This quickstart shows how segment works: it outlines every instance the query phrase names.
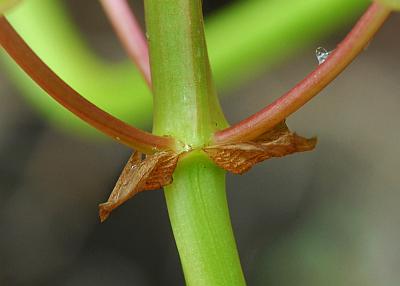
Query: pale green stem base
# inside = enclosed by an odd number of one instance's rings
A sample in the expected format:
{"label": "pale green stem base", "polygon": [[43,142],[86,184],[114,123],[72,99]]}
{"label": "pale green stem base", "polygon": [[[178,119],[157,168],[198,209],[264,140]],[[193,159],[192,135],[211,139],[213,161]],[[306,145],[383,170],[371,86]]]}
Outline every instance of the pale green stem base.
{"label": "pale green stem base", "polygon": [[170,218],[181,260],[187,285],[228,286],[245,285],[245,281],[241,270],[240,263],[232,231],[226,198],[225,187],[225,172],[217,167],[201,152],[195,152],[181,160],[174,174],[174,183],[164,189]]}

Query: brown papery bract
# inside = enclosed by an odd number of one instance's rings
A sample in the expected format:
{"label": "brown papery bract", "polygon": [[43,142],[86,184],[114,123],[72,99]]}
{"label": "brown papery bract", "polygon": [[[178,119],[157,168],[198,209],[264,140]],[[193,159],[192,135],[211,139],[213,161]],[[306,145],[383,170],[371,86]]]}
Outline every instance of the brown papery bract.
{"label": "brown papery bract", "polygon": [[315,148],[317,142],[316,138],[307,139],[296,134],[290,131],[284,121],[283,121],[271,130],[250,141],[217,145],[206,147],[203,149],[214,162],[216,164],[220,167],[235,174],[243,174],[256,164],[273,157],[280,157],[297,152],[302,152],[311,150]]}
{"label": "brown papery bract", "polygon": [[99,215],[101,222],[107,219],[110,213],[116,208],[140,192],[146,190],[155,190],[172,183],[172,175],[178,162],[179,154],[172,151],[162,151],[148,156],[142,161],[142,154],[138,152],[134,152],[129,159],[122,172],[107,202],[99,205]]}
{"label": "brown papery bract", "polygon": [[[281,157],[292,153],[312,150],[316,144],[316,138],[307,139],[296,134],[290,131],[284,121],[252,141],[209,146],[202,149],[219,167],[236,174],[242,174],[250,169],[251,167],[260,162],[273,157]],[[176,153],[172,151],[161,151],[151,155],[147,155],[144,160],[141,153],[135,152],[131,155],[118,180],[107,202],[99,205],[99,215],[102,222],[107,219],[110,213],[119,206],[140,192],[147,190],[156,190],[172,183],[172,176],[181,155],[188,152]]]}

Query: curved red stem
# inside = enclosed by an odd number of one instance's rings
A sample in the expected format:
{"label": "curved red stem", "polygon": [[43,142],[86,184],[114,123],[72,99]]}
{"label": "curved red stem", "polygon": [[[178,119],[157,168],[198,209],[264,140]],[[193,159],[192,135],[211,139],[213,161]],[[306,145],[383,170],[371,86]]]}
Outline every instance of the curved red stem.
{"label": "curved red stem", "polygon": [[383,24],[390,14],[390,10],[376,3],[373,2],[351,31],[326,60],[323,64],[320,65],[304,79],[288,92],[280,98],[268,106],[253,115],[230,127],[215,133],[212,143],[225,143],[250,140],[255,138],[272,128],[291,114],[296,111],[316,95],[340,74],[364,48]]}
{"label": "curved red stem", "polygon": [[28,75],[42,88],[59,103],[76,115],[97,129],[122,143],[139,151],[147,154],[154,153],[158,150],[167,149],[173,149],[175,146],[175,141],[169,137],[156,136],[131,126],[103,111],[84,98],[61,79],[35,54],[13,28],[9,23],[5,17],[0,17],[0,43],[7,52]]}

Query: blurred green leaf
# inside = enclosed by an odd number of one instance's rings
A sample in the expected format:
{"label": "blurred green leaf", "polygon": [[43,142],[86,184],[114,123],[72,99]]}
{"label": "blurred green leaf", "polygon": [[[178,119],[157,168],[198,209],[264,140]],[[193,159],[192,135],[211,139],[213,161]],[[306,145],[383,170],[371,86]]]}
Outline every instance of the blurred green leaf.
{"label": "blurred green leaf", "polygon": [[15,5],[19,2],[21,1],[19,0],[0,0],[0,13],[4,13],[7,10]]}

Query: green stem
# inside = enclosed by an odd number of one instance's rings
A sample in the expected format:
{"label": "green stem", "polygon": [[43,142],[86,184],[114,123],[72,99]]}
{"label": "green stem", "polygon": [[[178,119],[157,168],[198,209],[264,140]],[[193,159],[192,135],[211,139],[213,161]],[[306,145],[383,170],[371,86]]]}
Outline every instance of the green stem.
{"label": "green stem", "polygon": [[169,215],[180,257],[187,285],[194,286],[198,285],[215,286],[235,286],[246,285],[242,271],[231,226],[225,191],[225,172],[216,166],[202,153],[196,152],[180,161],[179,165],[174,174],[174,183],[165,188],[165,192]]}
{"label": "green stem", "polygon": [[[183,142],[188,148],[201,147],[208,143],[213,132],[227,125],[220,108],[211,76],[204,34],[201,0],[145,0],[146,22],[148,32],[154,96],[154,132],[159,135],[170,135]],[[166,199],[172,226],[187,285],[244,285],[245,283],[231,227],[225,192],[225,173],[214,165],[202,151],[195,151],[181,159],[175,172],[173,184],[165,188]]]}

